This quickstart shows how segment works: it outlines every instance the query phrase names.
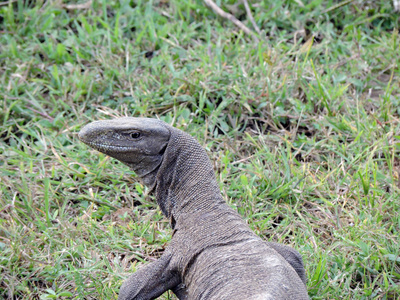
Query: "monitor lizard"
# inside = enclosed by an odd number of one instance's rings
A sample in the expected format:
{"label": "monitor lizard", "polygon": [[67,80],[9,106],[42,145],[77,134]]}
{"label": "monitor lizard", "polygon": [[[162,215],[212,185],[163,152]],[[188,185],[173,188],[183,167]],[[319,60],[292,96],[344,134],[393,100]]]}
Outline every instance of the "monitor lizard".
{"label": "monitor lizard", "polygon": [[168,290],[172,290],[179,299],[197,300],[202,299],[228,300],[241,299],[309,299],[306,287],[306,277],[302,259],[297,251],[286,245],[264,241],[254,233],[238,213],[224,201],[217,183],[212,165],[203,147],[190,135],[157,119],[125,117],[109,120],[92,122],[79,131],[79,139],[87,145],[128,165],[149,189],[154,196],[162,212],[169,221],[173,231],[171,241],[159,259],[140,268],[123,283],[119,295],[119,300],[138,299],[136,300],[155,299]]}

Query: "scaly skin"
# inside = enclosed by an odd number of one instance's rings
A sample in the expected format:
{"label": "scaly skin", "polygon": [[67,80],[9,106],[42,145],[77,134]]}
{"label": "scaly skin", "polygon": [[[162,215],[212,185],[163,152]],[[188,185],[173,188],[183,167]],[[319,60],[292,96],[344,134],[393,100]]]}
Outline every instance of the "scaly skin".
{"label": "scaly skin", "polygon": [[301,256],[296,250],[284,245],[265,242],[253,233],[237,212],[228,206],[223,199],[214,175],[213,168],[205,151],[193,137],[161,121],[153,119],[125,117],[108,121],[98,121],[87,125],[79,133],[80,140],[95,149],[119,160],[134,170],[155,197],[163,213],[169,220],[174,231],[171,241],[160,259],[141,268],[122,284],[118,300],[137,299],[154,299],[170,289],[181,299],[213,299],[217,300],[230,299],[309,299],[305,285],[306,277]]}

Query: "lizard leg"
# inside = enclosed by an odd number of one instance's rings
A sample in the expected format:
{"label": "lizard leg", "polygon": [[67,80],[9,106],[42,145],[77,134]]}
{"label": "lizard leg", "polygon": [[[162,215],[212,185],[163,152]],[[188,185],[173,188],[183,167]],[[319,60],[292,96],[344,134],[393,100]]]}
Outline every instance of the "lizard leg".
{"label": "lizard leg", "polygon": [[155,299],[166,291],[175,288],[181,281],[178,273],[170,267],[170,262],[173,255],[164,253],[158,260],[141,268],[128,278],[123,284],[120,290],[118,300],[148,300]]}
{"label": "lizard leg", "polygon": [[293,268],[297,273],[305,285],[306,285],[307,281],[306,275],[304,267],[302,258],[298,251],[288,246],[282,244],[271,242],[266,242],[268,246],[272,248],[280,254]]}
{"label": "lizard leg", "polygon": [[172,289],[173,293],[177,296],[179,300],[186,300],[188,299],[186,287],[182,282],[181,284],[179,284],[173,288]]}

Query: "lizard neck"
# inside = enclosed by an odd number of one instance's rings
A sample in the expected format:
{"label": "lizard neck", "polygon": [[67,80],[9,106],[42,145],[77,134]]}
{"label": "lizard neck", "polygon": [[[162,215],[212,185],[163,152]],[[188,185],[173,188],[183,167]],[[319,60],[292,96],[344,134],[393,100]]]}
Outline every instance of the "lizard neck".
{"label": "lizard neck", "polygon": [[207,210],[219,203],[225,203],[221,195],[219,187],[216,181],[213,168],[205,150],[201,146],[193,137],[181,131],[171,127],[171,137],[165,152],[163,160],[156,176],[155,197],[164,215],[170,219],[172,227],[182,213],[186,214],[203,210]]}

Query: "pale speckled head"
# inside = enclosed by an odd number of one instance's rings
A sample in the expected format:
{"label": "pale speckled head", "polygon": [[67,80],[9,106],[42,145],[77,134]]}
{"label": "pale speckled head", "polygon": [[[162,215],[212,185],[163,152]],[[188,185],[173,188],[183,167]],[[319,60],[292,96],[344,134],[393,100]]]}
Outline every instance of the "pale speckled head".
{"label": "pale speckled head", "polygon": [[150,178],[149,175],[158,168],[162,161],[163,154],[168,144],[171,134],[167,124],[156,119],[144,118],[124,117],[111,120],[97,121],[91,123],[82,128],[79,134],[79,139],[87,145],[124,163],[134,170],[139,177],[142,177],[144,184],[149,185],[153,183],[154,178]]}

